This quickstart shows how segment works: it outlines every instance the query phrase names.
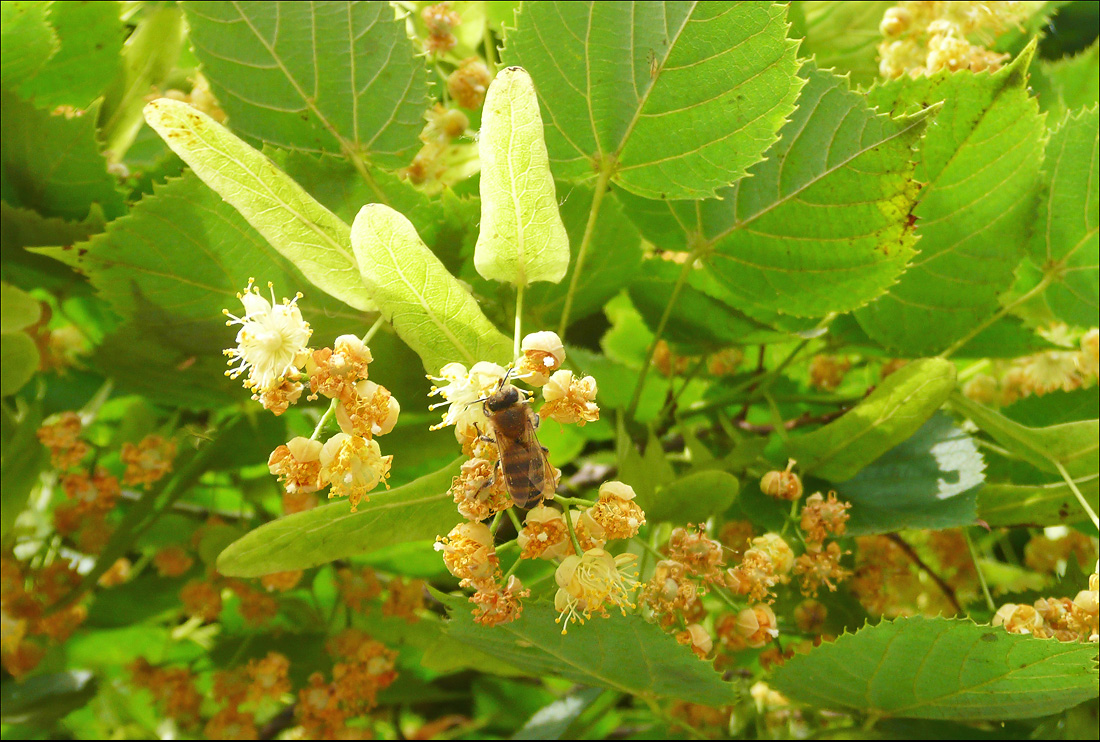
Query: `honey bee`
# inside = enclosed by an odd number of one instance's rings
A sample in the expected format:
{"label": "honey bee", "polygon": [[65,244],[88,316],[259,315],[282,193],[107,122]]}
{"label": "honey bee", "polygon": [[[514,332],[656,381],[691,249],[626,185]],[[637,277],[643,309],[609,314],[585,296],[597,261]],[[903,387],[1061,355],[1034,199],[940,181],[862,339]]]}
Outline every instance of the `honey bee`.
{"label": "honey bee", "polygon": [[[488,420],[492,441],[496,444],[499,455],[498,466],[510,495],[517,506],[523,509],[535,504],[556,490],[556,472],[546,457],[547,450],[538,441],[535,431],[539,423],[539,417],[516,387],[508,383],[505,377],[497,390],[484,401],[483,409]],[[498,475],[494,471],[493,480]]]}

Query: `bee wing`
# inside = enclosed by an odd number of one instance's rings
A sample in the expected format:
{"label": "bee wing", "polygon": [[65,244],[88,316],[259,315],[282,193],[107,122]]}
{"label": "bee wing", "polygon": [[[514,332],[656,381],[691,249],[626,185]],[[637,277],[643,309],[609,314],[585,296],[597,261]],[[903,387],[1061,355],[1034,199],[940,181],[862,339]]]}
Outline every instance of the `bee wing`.
{"label": "bee wing", "polygon": [[526,425],[519,437],[502,436],[498,433],[497,440],[503,473],[509,492],[518,507],[524,508],[537,499],[541,498],[546,482],[546,458],[531,425]]}

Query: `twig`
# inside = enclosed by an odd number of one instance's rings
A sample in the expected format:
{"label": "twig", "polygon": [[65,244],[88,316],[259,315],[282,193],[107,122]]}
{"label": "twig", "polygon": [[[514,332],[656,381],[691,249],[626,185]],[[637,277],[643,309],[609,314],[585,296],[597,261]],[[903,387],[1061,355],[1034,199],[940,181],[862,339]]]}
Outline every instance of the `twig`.
{"label": "twig", "polygon": [[951,604],[956,613],[963,613],[963,609],[959,602],[954,589],[927,564],[912,547],[897,533],[887,534],[887,538],[897,545],[919,569],[926,573],[936,584]]}

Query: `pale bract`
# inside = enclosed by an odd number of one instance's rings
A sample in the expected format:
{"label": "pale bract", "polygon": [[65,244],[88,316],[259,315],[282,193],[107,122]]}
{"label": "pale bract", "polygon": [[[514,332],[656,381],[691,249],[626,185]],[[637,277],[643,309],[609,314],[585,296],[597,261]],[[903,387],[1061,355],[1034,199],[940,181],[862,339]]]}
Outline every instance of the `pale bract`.
{"label": "pale bract", "polygon": [[476,244],[474,262],[478,272],[483,278],[524,286],[536,281],[559,282],[565,275],[569,262],[569,239],[560,215],[554,181],[550,169],[538,101],[530,75],[522,67],[510,67],[501,71],[489,86],[479,138],[481,213],[480,233]]}

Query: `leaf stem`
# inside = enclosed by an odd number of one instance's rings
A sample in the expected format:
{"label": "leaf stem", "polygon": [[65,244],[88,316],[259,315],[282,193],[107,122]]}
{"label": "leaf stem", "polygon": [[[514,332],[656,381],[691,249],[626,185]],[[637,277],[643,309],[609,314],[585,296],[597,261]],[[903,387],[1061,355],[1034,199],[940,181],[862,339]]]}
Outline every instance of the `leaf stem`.
{"label": "leaf stem", "polygon": [[640,400],[646,378],[658,345],[662,338],[673,309],[688,278],[701,249],[696,247],[689,255],[684,263],[654,334],[641,368],[631,400],[625,413],[626,418],[633,419],[635,413]]}
{"label": "leaf stem", "polygon": [[1082,508],[1088,516],[1096,529],[1100,532],[1100,521],[1097,514],[1091,507],[1062,463],[1050,457],[1051,462],[1055,465],[1061,475],[1074,494]]}
{"label": "leaf stem", "polygon": [[488,17],[486,17],[483,35],[483,40],[487,65],[494,76],[499,69],[499,61],[496,53],[496,49],[492,31]]}
{"label": "leaf stem", "polygon": [[601,171],[597,180],[588,219],[574,265],[559,324],[558,335],[564,341],[580,276],[582,271],[604,196],[608,189],[613,168],[605,165]]}
{"label": "leaf stem", "polygon": [[987,605],[990,611],[995,612],[997,609],[990,592],[985,577],[978,560],[978,554],[968,529],[964,528],[963,532],[978,579]]}

